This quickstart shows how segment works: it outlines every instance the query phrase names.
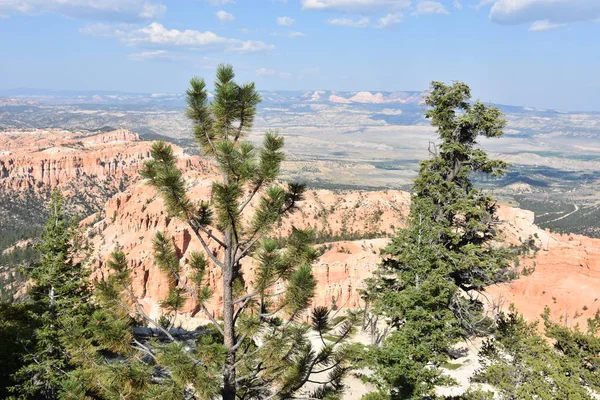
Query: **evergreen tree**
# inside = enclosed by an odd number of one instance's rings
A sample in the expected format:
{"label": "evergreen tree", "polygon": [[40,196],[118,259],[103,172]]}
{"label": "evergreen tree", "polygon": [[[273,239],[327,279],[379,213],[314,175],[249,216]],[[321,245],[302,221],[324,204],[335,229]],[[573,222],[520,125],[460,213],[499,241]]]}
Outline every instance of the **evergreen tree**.
{"label": "evergreen tree", "polygon": [[[600,340],[597,329],[600,316],[588,321],[589,331],[581,332],[578,327],[571,329],[550,321],[548,308],[543,316],[546,328],[546,338],[538,333],[537,322],[529,324],[523,318],[512,306],[508,313],[499,313],[497,328],[492,338],[486,341],[480,352],[480,356],[483,367],[474,377],[474,381],[493,385],[497,393],[496,396],[489,395],[486,399],[538,399],[547,400],[560,399],[589,400],[596,398],[591,392],[600,393],[600,384],[598,370],[600,366]],[[554,347],[548,342],[548,338],[554,339]]]}
{"label": "evergreen tree", "polygon": [[[107,264],[111,274],[104,280],[95,281],[95,298],[99,307],[92,315],[85,329],[85,335],[76,335],[70,338],[78,368],[70,373],[68,379],[62,382],[60,398],[64,400],[77,400],[85,398],[144,400],[152,399],[161,400],[202,399],[216,398],[220,390],[220,381],[217,377],[224,359],[223,345],[217,342],[222,338],[215,329],[202,329],[196,332],[180,334],[148,316],[133,291],[131,273],[125,253],[117,248],[112,254]],[[164,307],[172,308],[170,293]],[[144,328],[148,322],[151,328]]]}
{"label": "evergreen tree", "polygon": [[0,303],[0,336],[1,340],[0,351],[0,398],[3,399],[9,398],[9,388],[15,384],[11,376],[23,366],[24,349],[31,347],[31,338],[36,327],[35,321],[30,318],[29,314],[33,305],[22,303]]}
{"label": "evergreen tree", "polygon": [[[349,323],[332,325],[327,310],[314,310],[313,325],[321,334],[331,329],[338,335],[333,341],[324,339],[320,350],[314,349],[307,337],[308,331],[305,325],[294,323],[309,307],[314,293],[315,283],[310,266],[316,254],[309,243],[313,238],[311,232],[294,230],[282,249],[280,242],[269,238],[281,221],[296,210],[299,201],[303,199],[304,186],[299,184],[280,185],[277,181],[284,155],[282,151],[285,139],[273,132],[265,133],[262,148],[257,148],[245,139],[252,127],[260,97],[252,83],[242,85],[235,83],[233,68],[227,64],[218,67],[214,88],[214,99],[209,103],[204,79],[192,78],[187,95],[187,115],[192,122],[195,136],[204,156],[213,159],[221,177],[212,185],[212,197],[209,202],[197,202],[187,196],[185,183],[171,148],[161,141],[153,146],[151,161],[147,162],[142,173],[163,197],[170,215],[185,221],[203,246],[204,254],[194,254],[189,267],[195,274],[188,280],[169,248],[170,244],[166,237],[156,237],[157,260],[162,269],[172,277],[172,288],[164,304],[172,314],[181,303],[181,297],[184,293],[196,300],[217,331],[222,335],[225,354],[222,366],[222,397],[227,400],[238,398],[290,398],[311,380],[311,374],[318,372],[329,375],[312,383],[318,387],[312,397],[323,398],[341,390],[341,379],[346,370],[341,343],[353,330]],[[209,264],[221,270],[223,278],[221,324],[203,305],[211,294],[203,279],[203,271]],[[255,282],[247,285],[241,270],[241,260],[252,255],[258,263]],[[209,247],[209,243],[218,247],[216,253]]]}
{"label": "evergreen tree", "polygon": [[26,343],[25,365],[17,371],[14,378],[17,383],[11,390],[23,399],[53,399],[57,398],[61,383],[75,366],[71,355],[69,342],[65,340],[65,333],[72,332],[85,325],[92,309],[89,299],[91,292],[87,280],[88,274],[75,243],[77,237],[76,226],[63,215],[64,197],[56,190],[52,195],[49,208],[50,214],[37,249],[40,255],[40,262],[26,272],[32,284],[29,294],[32,302],[30,316],[32,322],[36,325],[31,342]]}
{"label": "evergreen tree", "polygon": [[399,230],[388,246],[383,250],[384,260],[376,278],[370,281],[365,298],[372,304],[373,311],[387,318],[392,328],[391,332],[379,348],[373,348],[370,353],[375,369],[374,381],[381,388],[380,393],[371,395],[385,398],[414,399],[430,394],[435,386],[449,383],[438,368],[449,356],[449,350],[460,338],[488,331],[491,322],[482,316],[482,303],[477,295],[486,285],[505,279],[510,259],[508,250],[493,244],[496,237],[496,205],[491,196],[474,187],[472,177],[474,173],[500,175],[506,166],[504,162],[488,158],[487,154],[476,145],[479,136],[493,138],[501,136],[505,122],[500,111],[479,102],[470,103],[470,88],[461,82],[448,85],[434,81],[424,103],[428,106],[426,116],[437,130],[440,143],[430,146],[431,158],[421,162],[419,174],[414,183],[411,207],[406,228]]}

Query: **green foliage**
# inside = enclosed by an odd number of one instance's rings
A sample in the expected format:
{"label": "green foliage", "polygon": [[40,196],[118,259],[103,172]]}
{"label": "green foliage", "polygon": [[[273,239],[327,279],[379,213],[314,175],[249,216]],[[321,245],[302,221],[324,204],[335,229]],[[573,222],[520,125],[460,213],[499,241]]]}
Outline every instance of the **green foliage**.
{"label": "green foliage", "polygon": [[[257,147],[245,139],[252,128],[260,97],[253,83],[239,85],[231,66],[222,65],[217,68],[213,100],[209,102],[204,80],[194,77],[187,92],[187,115],[193,124],[194,136],[204,156],[212,160],[222,177],[213,183],[210,201],[191,199],[187,193],[183,174],[177,167],[172,148],[161,141],[152,147],[152,160],[145,164],[142,174],[163,197],[170,215],[186,222],[203,246],[204,255],[193,254],[187,266],[181,266],[169,239],[160,234],[154,241],[157,264],[170,278],[169,296],[162,304],[168,314],[174,316],[188,297],[192,297],[222,336],[227,353],[222,365],[221,395],[226,399],[276,396],[280,398],[290,398],[307,383],[310,374],[329,365],[335,365],[326,371],[331,375],[318,387],[315,397],[328,398],[341,391],[340,380],[347,369],[338,348],[352,330],[336,326],[342,339],[334,346],[326,345],[319,351],[313,350],[306,338],[307,330],[296,326],[296,321],[310,309],[316,283],[311,266],[317,255],[311,244],[315,238],[312,232],[293,229],[289,238],[277,241],[270,238],[284,219],[296,209],[297,203],[303,199],[304,185],[295,183],[283,184],[277,181],[284,158],[284,139],[276,132],[266,132],[261,146]],[[205,271],[210,265],[221,269],[223,279],[222,302],[222,324],[213,317],[204,304],[213,294],[204,281]],[[241,270],[241,260],[252,255],[257,262],[254,282],[248,286]],[[165,316],[163,325],[169,329]]]}
{"label": "green foliage", "polygon": [[519,399],[524,398],[547,399],[593,399],[589,389],[598,391],[598,352],[600,339],[589,332],[585,334],[579,331],[560,326],[549,321],[549,311],[545,312],[546,333],[551,338],[557,340],[553,348],[547,339],[538,334],[537,323],[528,324],[512,306],[510,311],[499,315],[496,331],[493,338],[486,341],[480,352],[483,368],[475,376],[474,381],[491,384],[497,391],[500,399]]}
{"label": "green foliage", "polygon": [[484,286],[506,279],[510,258],[508,251],[494,245],[493,241],[496,237],[496,206],[492,198],[474,187],[470,177],[474,173],[501,175],[507,164],[501,161],[489,159],[484,151],[476,147],[478,136],[500,137],[505,123],[499,110],[476,102],[470,104],[470,89],[464,83],[455,83],[450,86],[434,81],[425,102],[429,108],[425,115],[437,129],[440,141],[436,146],[430,147],[431,158],[421,162],[419,174],[414,183],[411,207],[407,227],[398,231],[390,243],[383,251],[384,261],[375,278],[369,282],[366,298],[375,312],[388,320],[392,330],[381,346],[372,348],[369,352],[375,371],[374,381],[384,396],[402,399],[417,399],[430,394],[435,386],[449,383],[440,370],[441,365],[448,360],[450,347],[463,337],[488,332],[492,323],[482,316],[482,303],[471,293],[483,290]]}
{"label": "green foliage", "polygon": [[13,304],[0,304],[0,336],[2,339],[2,344],[0,347],[0,398],[8,398],[9,394],[8,390],[13,384],[11,376],[16,372],[23,367],[23,357],[32,343],[31,339],[37,326],[37,321],[30,318],[30,314],[33,310],[32,304],[15,303]]}
{"label": "green foliage", "polygon": [[579,378],[583,385],[593,389],[596,393],[600,393],[600,311],[597,311],[594,317],[587,320],[587,331],[584,332],[577,326],[573,329],[568,328],[561,324],[551,321],[550,316],[550,310],[546,307],[543,317],[545,328],[545,333],[547,337],[553,340],[555,349],[573,364],[570,373],[575,375]]}
{"label": "green foliage", "polygon": [[40,242],[37,248],[40,255],[39,263],[26,272],[33,285],[29,292],[32,303],[29,315],[36,327],[32,336],[32,340],[24,358],[24,364],[15,375],[16,385],[11,389],[23,398],[50,399],[56,398],[59,388],[71,370],[75,368],[71,342],[65,340],[65,333],[83,334],[77,329],[84,326],[93,309],[89,301],[91,293],[87,279],[88,273],[82,261],[75,261],[80,255],[74,245],[76,238],[75,226],[63,215],[64,198],[58,192],[54,192],[50,204],[50,215]]}

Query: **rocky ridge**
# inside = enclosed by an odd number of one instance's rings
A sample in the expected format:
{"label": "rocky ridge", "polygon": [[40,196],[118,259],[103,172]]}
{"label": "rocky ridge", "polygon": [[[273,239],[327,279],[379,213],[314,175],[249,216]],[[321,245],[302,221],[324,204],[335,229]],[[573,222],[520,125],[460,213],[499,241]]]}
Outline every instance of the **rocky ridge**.
{"label": "rocky ridge", "polygon": [[[68,197],[78,204],[81,212],[97,211],[109,197],[135,183],[139,178],[139,171],[145,160],[149,159],[152,142],[142,141],[139,135],[127,130],[118,130],[102,133],[78,132],[50,129],[48,130],[10,130],[0,133],[0,190],[6,193],[45,197],[51,190],[58,188]],[[173,146],[180,160],[180,167],[207,171],[211,168],[209,164],[197,158],[186,157],[178,146]]]}
{"label": "rocky ridge", "polygon": [[[409,195],[401,191],[375,192],[352,192],[336,193],[325,190],[308,191],[299,211],[277,229],[280,235],[286,235],[293,227],[314,229],[323,243],[319,245],[323,253],[313,268],[318,284],[314,305],[357,308],[363,306],[359,292],[365,278],[369,277],[379,262],[379,250],[387,241],[380,238],[389,236],[404,223],[404,218],[408,211]],[[181,263],[185,272],[191,251],[202,251],[201,244],[185,224],[166,215],[162,199],[154,193],[154,189],[141,182],[107,201],[103,211],[84,220],[82,224],[88,227],[96,251],[94,263],[98,277],[106,273],[105,264],[112,251],[119,246],[126,253],[133,271],[134,289],[149,314],[157,318],[162,313],[159,303],[168,292],[168,279],[153,262],[152,239],[159,230],[172,237]],[[185,175],[194,200],[209,200],[213,177],[189,171]],[[210,266],[206,282],[215,292],[206,308],[217,314],[221,304],[220,292],[221,282],[220,269]],[[189,298],[183,311],[190,318],[203,319],[198,305]],[[252,260],[247,260],[242,267],[247,288],[252,286],[254,267]],[[216,252],[218,248],[206,238],[212,250]],[[334,243],[327,243],[331,239],[339,240]]]}
{"label": "rocky ridge", "polygon": [[512,303],[529,321],[538,320],[546,305],[550,308],[552,317],[557,320],[562,319],[564,323],[570,326],[577,324],[585,327],[587,319],[592,317],[600,308],[600,240],[578,235],[562,235],[540,229],[535,225],[533,212],[513,208],[503,207],[500,211],[509,240],[516,244],[532,238],[537,249],[531,256],[520,258],[521,270],[525,269],[526,273],[518,279],[509,283],[492,286],[487,289],[490,300],[506,309]]}
{"label": "rocky ridge", "polygon": [[[314,266],[314,273],[318,283],[314,306],[359,308],[364,306],[359,291],[380,262],[379,249],[387,244],[389,236],[399,227],[403,226],[410,204],[410,194],[399,191],[373,192],[348,191],[336,193],[326,190],[308,191],[300,211],[280,227],[281,234],[288,232],[292,225],[301,228],[311,228],[322,233],[324,244],[319,245],[323,253]],[[512,302],[530,320],[536,320],[547,304],[552,310],[552,315],[556,318],[567,315],[567,323],[583,323],[600,307],[597,294],[600,284],[600,240],[573,235],[558,235],[539,228],[534,224],[534,214],[528,211],[504,206],[499,209],[505,243],[519,246],[532,239],[534,245],[530,254],[521,258],[520,267],[528,272],[514,282],[488,287],[487,292],[488,306],[499,305],[505,310]],[[104,210],[105,220],[92,215],[85,222],[92,233],[97,251],[95,263],[100,274],[105,273],[103,266],[110,252],[117,246],[123,247],[129,258],[134,272],[134,286],[148,312],[156,317],[162,313],[159,302],[168,292],[168,280],[154,264],[151,246],[152,239],[158,230],[171,235],[184,269],[191,251],[201,251],[201,245],[182,222],[166,217],[162,200],[156,196],[152,188],[139,183],[108,201]],[[211,177],[187,173],[187,181],[192,188],[193,198],[207,200],[210,195]],[[220,270],[211,267],[207,281],[215,293],[208,307],[217,315],[220,306]],[[203,319],[197,305],[190,298],[184,310],[186,317]],[[243,266],[245,281],[248,289],[252,286],[253,266],[249,260]]]}
{"label": "rocky ridge", "polygon": [[[57,130],[15,130],[0,132],[0,189],[5,193],[20,194],[24,198],[51,188],[59,188],[68,196],[81,198],[82,203],[94,205],[96,213],[82,221],[93,237],[97,275],[105,274],[104,264],[111,251],[118,245],[125,249],[134,270],[135,288],[148,310],[156,316],[161,313],[159,303],[168,290],[167,280],[153,264],[151,241],[156,231],[164,231],[172,236],[184,266],[192,250],[200,250],[199,244],[183,223],[166,217],[162,200],[140,180],[138,172],[142,164],[149,156],[152,142],[141,141],[137,134],[123,130],[95,134]],[[389,236],[403,224],[409,208],[410,196],[406,192],[394,191],[364,192],[359,191],[337,192],[311,189],[297,214],[280,228],[282,233],[288,232],[292,225],[302,228],[313,228],[318,232],[323,254],[313,268],[319,283],[315,305],[357,308],[363,305],[358,291],[380,262],[379,249],[386,244]],[[490,303],[501,303],[505,307],[512,303],[531,320],[537,318],[547,304],[551,308],[555,318],[563,317],[568,324],[582,323],[600,307],[598,296],[600,283],[600,240],[574,235],[558,235],[541,229],[535,225],[533,212],[501,206],[500,213],[507,243],[518,245],[532,239],[538,251],[520,260],[520,266],[530,272],[516,281],[488,288]],[[212,179],[216,176],[212,165],[201,158],[184,155],[179,147],[173,146],[179,158],[179,166],[186,171],[186,179],[194,199],[209,199]],[[207,282],[216,289],[210,308],[217,311],[219,307],[219,270],[211,269]],[[185,310],[188,317],[199,317],[197,307],[190,299]],[[253,265],[250,261],[244,267],[246,282],[251,286]]]}

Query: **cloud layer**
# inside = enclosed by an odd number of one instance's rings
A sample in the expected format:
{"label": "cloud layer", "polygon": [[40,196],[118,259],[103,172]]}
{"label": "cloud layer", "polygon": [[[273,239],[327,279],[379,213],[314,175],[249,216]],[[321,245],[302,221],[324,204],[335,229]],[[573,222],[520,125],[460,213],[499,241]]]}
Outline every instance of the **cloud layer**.
{"label": "cloud layer", "polygon": [[[490,0],[483,0],[479,5],[492,4],[489,16],[492,21],[500,24],[511,25],[531,23],[536,23],[531,26],[531,30],[541,27],[557,27],[563,24],[578,22],[591,22],[600,18],[600,0]],[[536,29],[538,30],[546,30],[548,29]]]}
{"label": "cloud layer", "polygon": [[219,21],[224,22],[229,22],[234,20],[235,19],[233,15],[233,14],[227,12],[223,10],[221,10],[215,13],[215,14]]}
{"label": "cloud layer", "polygon": [[306,10],[329,11],[335,11],[347,13],[366,13],[391,12],[407,8],[411,6],[411,1],[407,0],[302,0],[302,9]]}
{"label": "cloud layer", "polygon": [[415,10],[412,14],[413,16],[432,14],[448,14],[449,12],[447,11],[442,3],[435,1],[422,0],[418,4]]}
{"label": "cloud layer", "polygon": [[294,24],[295,22],[295,20],[293,18],[285,16],[281,17],[276,18],[276,23],[281,26],[290,26]]}
{"label": "cloud layer", "polygon": [[266,51],[274,49],[274,46],[261,41],[245,40],[222,37],[210,31],[184,30],[168,29],[158,22],[154,22],[142,28],[128,25],[119,25],[93,24],[87,26],[80,31],[85,34],[102,37],[114,37],[129,46],[144,47],[166,47],[183,48],[202,51],[229,51],[241,53],[246,53]]}
{"label": "cloud layer", "polygon": [[130,22],[153,19],[165,13],[167,7],[157,2],[152,2],[148,0],[0,0],[0,13],[10,14],[11,13],[20,13],[34,15],[49,13],[57,14],[73,18],[113,21]]}
{"label": "cloud layer", "polygon": [[273,69],[265,68],[264,67],[257,69],[255,72],[257,76],[266,77],[274,77],[276,76],[280,78],[286,79],[291,77],[291,73],[287,72],[279,72]]}

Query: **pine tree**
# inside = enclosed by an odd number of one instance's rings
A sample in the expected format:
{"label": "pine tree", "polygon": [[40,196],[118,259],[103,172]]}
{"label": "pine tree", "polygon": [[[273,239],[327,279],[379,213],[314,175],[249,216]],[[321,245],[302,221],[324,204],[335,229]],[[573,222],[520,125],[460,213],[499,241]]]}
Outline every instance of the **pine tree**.
{"label": "pine tree", "polygon": [[[77,400],[85,398],[106,399],[157,400],[202,399],[216,398],[220,390],[220,381],[217,377],[224,358],[223,345],[218,343],[220,336],[216,330],[208,329],[180,335],[147,315],[134,292],[129,264],[124,251],[116,249],[106,264],[111,274],[105,279],[95,281],[95,300],[99,306],[91,316],[85,330],[85,335],[75,335],[70,338],[78,368],[70,372],[68,377],[61,385],[60,400]],[[171,293],[164,306],[172,310]]]}
{"label": "pine tree", "polygon": [[[283,219],[293,213],[303,198],[304,185],[291,183],[282,186],[277,180],[284,155],[282,151],[285,139],[274,132],[264,134],[262,147],[257,148],[245,139],[252,127],[260,97],[253,83],[240,85],[235,82],[233,68],[227,64],[218,67],[214,88],[214,98],[209,104],[205,81],[194,77],[187,92],[187,116],[192,122],[195,136],[204,156],[213,160],[221,176],[213,185],[211,201],[195,201],[188,197],[184,180],[171,147],[160,141],[153,146],[151,161],[147,162],[142,174],[162,195],[170,215],[186,222],[203,246],[204,254],[194,254],[187,270],[193,271],[193,276],[186,276],[173,255],[168,238],[159,235],[154,242],[158,264],[173,280],[168,298],[163,304],[172,314],[181,305],[180,296],[186,295],[194,298],[222,336],[225,354],[222,366],[222,397],[227,400],[238,398],[290,398],[311,380],[311,374],[318,372],[328,375],[313,383],[319,387],[312,396],[323,398],[341,390],[341,380],[346,370],[341,344],[352,332],[350,323],[332,324],[327,310],[314,310],[313,325],[322,335],[326,331],[334,331],[338,336],[333,340],[323,340],[321,350],[314,349],[307,337],[308,327],[296,322],[310,306],[316,284],[310,267],[317,254],[308,243],[314,239],[312,232],[295,229],[285,243],[270,238]],[[203,279],[203,271],[210,265],[221,269],[223,279],[222,294],[223,303],[219,322],[203,305],[212,294]],[[256,283],[246,284],[241,268],[242,259],[251,256],[257,261]],[[219,250],[213,253],[208,243],[216,244]]]}
{"label": "pine tree", "polygon": [[366,296],[374,311],[388,319],[393,329],[380,348],[372,348],[371,355],[376,373],[374,379],[381,389],[379,396],[403,399],[416,399],[429,394],[436,385],[449,383],[438,368],[449,356],[449,349],[462,337],[485,332],[492,326],[482,314],[482,303],[477,295],[486,285],[505,279],[511,257],[507,250],[495,244],[497,219],[496,205],[491,196],[475,188],[472,179],[473,173],[500,175],[507,166],[503,161],[489,159],[486,153],[476,145],[479,136],[493,138],[501,136],[505,122],[500,111],[479,102],[470,103],[470,88],[461,82],[448,85],[434,81],[424,103],[428,106],[426,116],[437,130],[440,143],[430,146],[431,158],[421,162],[419,174],[414,183],[411,207],[406,228],[399,230],[388,246],[383,250],[384,260],[376,278],[371,281]]}
{"label": "pine tree", "polygon": [[[550,321],[548,308],[543,316],[546,329],[544,338],[538,332],[538,322],[527,323],[512,305],[508,312],[503,312],[498,316],[497,327],[492,338],[486,340],[480,352],[482,368],[474,377],[474,381],[490,384],[495,387],[496,396],[484,397],[491,399],[497,398],[502,400],[531,398],[544,400],[561,399],[574,399],[589,400],[598,398],[591,393],[600,394],[600,381],[598,372],[600,367],[600,340],[597,329],[600,315],[588,321],[588,332],[581,332],[578,327],[572,329]],[[548,338],[553,339],[553,346],[548,342]]]}
{"label": "pine tree", "polygon": [[35,321],[32,321],[29,315],[32,310],[32,305],[25,303],[0,303],[0,336],[2,345],[0,347],[0,398],[4,399],[9,398],[9,390],[15,383],[12,378],[13,374],[23,367],[23,358],[25,354],[24,349],[31,347],[31,340],[34,331],[37,327]]}
{"label": "pine tree", "polygon": [[72,333],[85,324],[92,310],[89,300],[91,292],[88,280],[88,272],[75,244],[77,236],[76,227],[63,213],[64,199],[59,191],[55,191],[52,196],[49,208],[50,214],[42,235],[41,242],[37,248],[41,257],[39,263],[26,272],[32,283],[29,293],[32,303],[30,317],[37,327],[26,351],[25,364],[15,375],[14,379],[19,383],[11,389],[22,399],[53,399],[57,397],[62,382],[66,379],[69,372],[75,368],[70,350],[70,345],[65,338],[65,333]]}

